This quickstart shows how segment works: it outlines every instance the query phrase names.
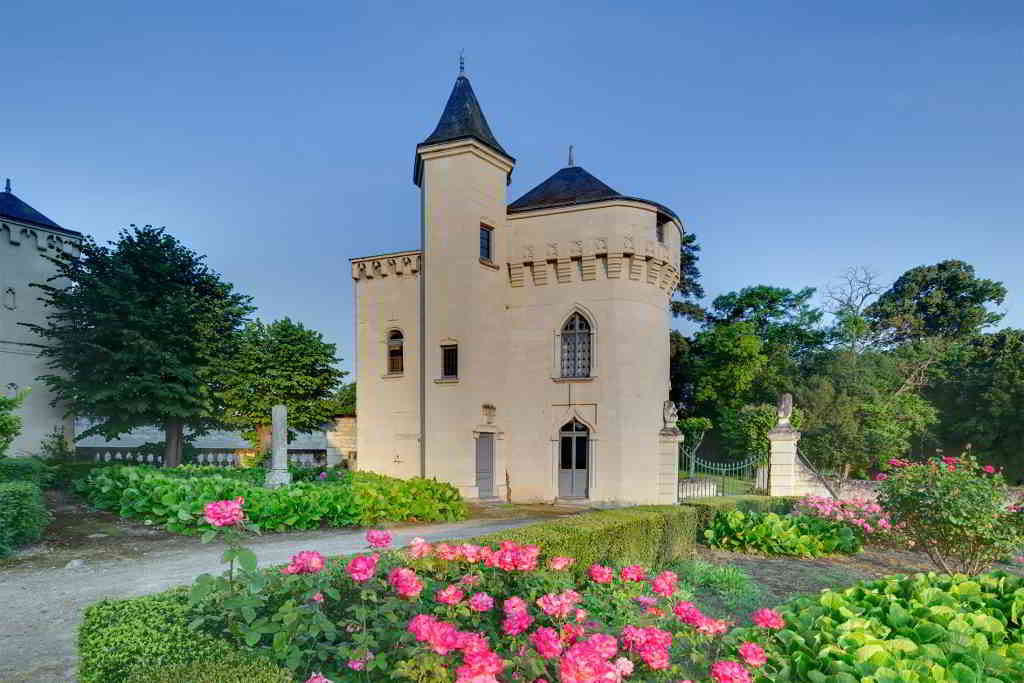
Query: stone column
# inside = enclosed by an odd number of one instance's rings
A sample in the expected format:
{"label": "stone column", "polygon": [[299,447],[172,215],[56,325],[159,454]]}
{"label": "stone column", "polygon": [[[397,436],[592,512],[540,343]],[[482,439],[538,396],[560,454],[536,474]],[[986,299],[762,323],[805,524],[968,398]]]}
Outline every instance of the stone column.
{"label": "stone column", "polygon": [[272,407],[272,453],[271,468],[266,477],[266,487],[274,488],[291,483],[291,475],[288,468],[287,417],[287,407],[279,404]]}
{"label": "stone column", "polygon": [[773,497],[780,496],[798,496],[804,494],[797,458],[797,446],[801,433],[789,425],[787,419],[786,424],[780,424],[768,433],[770,444],[770,472],[769,495]]}
{"label": "stone column", "polygon": [[684,438],[682,433],[676,426],[670,426],[662,429],[659,433],[659,461],[658,504],[674,504],[678,502],[679,496],[679,459],[680,447]]}

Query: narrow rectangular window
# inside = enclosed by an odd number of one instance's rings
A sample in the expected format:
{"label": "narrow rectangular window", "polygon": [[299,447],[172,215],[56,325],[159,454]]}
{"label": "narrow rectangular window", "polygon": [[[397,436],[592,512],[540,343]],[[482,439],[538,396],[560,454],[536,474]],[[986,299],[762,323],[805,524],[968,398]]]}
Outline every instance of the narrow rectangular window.
{"label": "narrow rectangular window", "polygon": [[458,349],[457,345],[445,345],[441,347],[442,351],[442,378],[458,378]]}
{"label": "narrow rectangular window", "polygon": [[656,229],[657,241],[660,243],[664,243],[665,239],[664,228],[664,224],[662,223],[657,225]]}
{"label": "narrow rectangular window", "polygon": [[493,261],[492,236],[492,228],[485,225],[481,224],[480,229],[480,258],[486,261]]}

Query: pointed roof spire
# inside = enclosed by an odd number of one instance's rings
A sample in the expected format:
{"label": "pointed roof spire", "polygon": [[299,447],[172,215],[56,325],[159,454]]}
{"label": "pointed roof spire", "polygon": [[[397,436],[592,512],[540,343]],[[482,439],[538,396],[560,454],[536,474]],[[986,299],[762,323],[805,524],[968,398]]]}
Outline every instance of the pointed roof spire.
{"label": "pointed roof spire", "polygon": [[465,75],[465,66],[464,53],[464,49],[461,49],[459,56],[459,73],[460,77]]}
{"label": "pointed roof spire", "polygon": [[568,162],[567,167],[575,167],[574,158],[574,147],[571,143],[569,146],[568,158]]}
{"label": "pointed roof spire", "polygon": [[6,219],[44,228],[57,232],[68,234],[81,237],[80,233],[63,228],[47,217],[23,201],[12,193],[10,179],[6,178],[4,189],[0,194],[0,219]]}
{"label": "pointed roof spire", "polygon": [[[469,138],[474,139],[505,157],[514,160],[497,141],[488,124],[468,78],[464,72],[464,57],[460,54],[460,71],[448,100],[435,129],[418,147]],[[418,151],[414,173],[414,183],[420,184],[421,165]]]}

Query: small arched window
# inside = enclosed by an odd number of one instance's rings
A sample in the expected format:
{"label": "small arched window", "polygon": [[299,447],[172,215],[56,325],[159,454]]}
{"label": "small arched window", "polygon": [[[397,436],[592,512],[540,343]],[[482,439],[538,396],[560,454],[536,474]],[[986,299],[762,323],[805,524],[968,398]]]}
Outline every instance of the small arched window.
{"label": "small arched window", "polygon": [[2,295],[2,300],[3,306],[9,310],[14,310],[17,308],[16,293],[13,288],[7,288]]}
{"label": "small arched window", "polygon": [[387,350],[387,362],[388,374],[402,374],[404,371],[404,338],[401,331],[396,330],[389,332]]}
{"label": "small arched window", "polygon": [[572,315],[562,328],[561,335],[561,376],[568,378],[590,377],[591,372],[592,346],[591,326],[589,322],[584,316],[577,312]]}

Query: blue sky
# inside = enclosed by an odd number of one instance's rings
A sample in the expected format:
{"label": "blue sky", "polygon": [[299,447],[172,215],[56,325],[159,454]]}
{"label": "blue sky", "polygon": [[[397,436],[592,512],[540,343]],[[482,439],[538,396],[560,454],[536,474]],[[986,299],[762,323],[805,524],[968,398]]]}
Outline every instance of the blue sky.
{"label": "blue sky", "polygon": [[701,266],[708,297],[753,284],[824,287],[849,266],[871,266],[886,284],[910,267],[959,257],[1008,287],[1005,324],[1024,327],[1024,6],[1018,2],[702,3],[270,2],[72,3],[7,0],[0,11],[0,62],[6,87],[0,106],[0,176],[12,176],[15,193],[58,222],[106,241],[129,223],[164,225],[243,291],[254,296],[262,318],[290,316],[326,333],[349,368],[353,357],[351,257],[418,247],[418,195],[411,179],[414,148],[435,126],[456,75],[458,50],[465,49],[470,79],[497,138],[518,161],[508,196],[513,200],[565,164],[567,144],[575,144],[577,162],[619,191],[651,198],[676,209],[703,245]]}

